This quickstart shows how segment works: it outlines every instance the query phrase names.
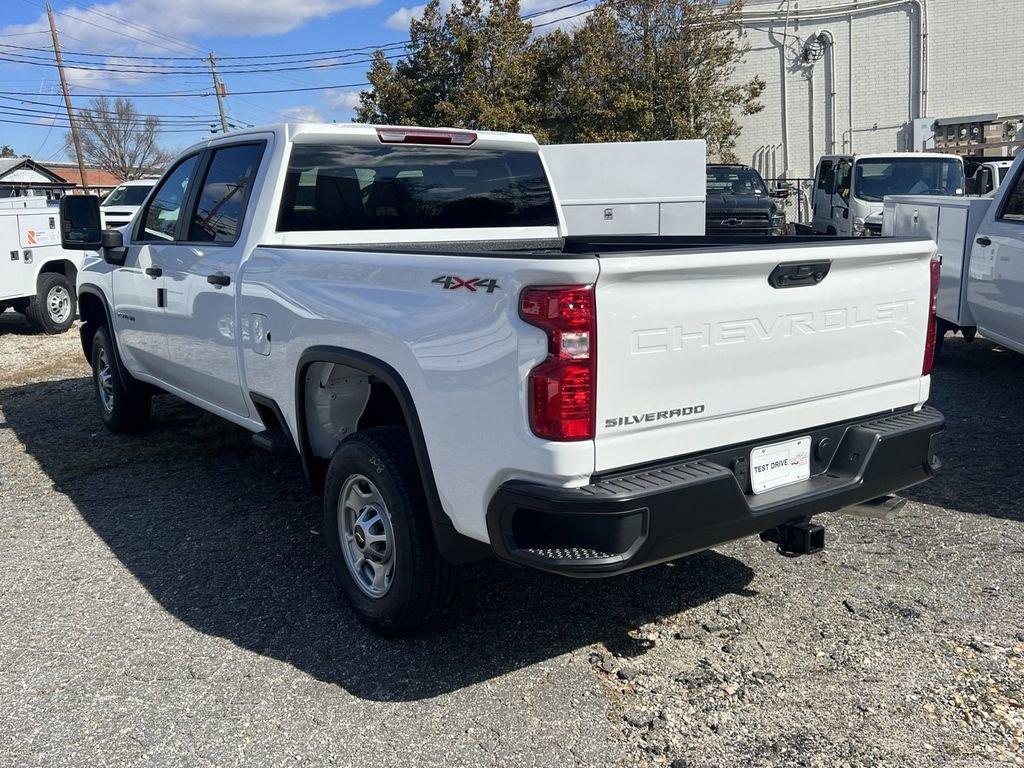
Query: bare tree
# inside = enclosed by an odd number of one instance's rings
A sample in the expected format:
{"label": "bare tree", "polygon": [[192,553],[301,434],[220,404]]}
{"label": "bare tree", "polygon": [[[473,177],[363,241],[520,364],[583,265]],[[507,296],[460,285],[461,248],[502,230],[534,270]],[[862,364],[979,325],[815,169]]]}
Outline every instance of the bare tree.
{"label": "bare tree", "polygon": [[[77,114],[83,154],[87,162],[108,171],[120,179],[125,180],[135,179],[159,171],[173,158],[173,154],[159,147],[156,140],[160,124],[155,116],[140,117],[130,99],[118,98],[112,101],[105,97],[98,97]],[[64,145],[69,154],[75,152],[70,132],[65,135]]]}

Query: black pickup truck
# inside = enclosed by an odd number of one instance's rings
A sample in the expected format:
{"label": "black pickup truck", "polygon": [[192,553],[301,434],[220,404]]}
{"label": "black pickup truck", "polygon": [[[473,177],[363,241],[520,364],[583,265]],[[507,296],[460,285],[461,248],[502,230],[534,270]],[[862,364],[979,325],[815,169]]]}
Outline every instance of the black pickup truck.
{"label": "black pickup truck", "polygon": [[735,234],[750,235],[782,235],[786,233],[786,221],[783,209],[773,198],[783,198],[788,197],[789,189],[779,189],[770,192],[760,174],[751,167],[739,164],[709,164],[706,169],[707,179],[706,214],[706,236]]}

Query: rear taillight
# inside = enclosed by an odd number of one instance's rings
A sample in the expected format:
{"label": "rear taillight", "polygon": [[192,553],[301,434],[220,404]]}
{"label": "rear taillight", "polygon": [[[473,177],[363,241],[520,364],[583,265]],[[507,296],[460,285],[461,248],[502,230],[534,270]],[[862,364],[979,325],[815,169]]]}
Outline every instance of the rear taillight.
{"label": "rear taillight", "polygon": [[520,316],[524,321],[545,331],[548,338],[548,358],[530,372],[528,379],[528,405],[531,430],[539,437],[551,440],[565,441],[593,439],[595,432],[596,384],[596,306],[593,286],[526,287],[520,295]]}
{"label": "rear taillight", "polygon": [[930,264],[930,293],[927,331],[922,371],[922,376],[929,375],[932,369],[934,360],[937,336],[937,297],[939,285],[941,262],[937,259],[933,259]]}
{"label": "rear taillight", "polygon": [[376,128],[379,141],[383,143],[400,143],[449,145],[466,146],[472,145],[477,139],[477,133],[470,131],[447,130],[441,129],[382,128]]}

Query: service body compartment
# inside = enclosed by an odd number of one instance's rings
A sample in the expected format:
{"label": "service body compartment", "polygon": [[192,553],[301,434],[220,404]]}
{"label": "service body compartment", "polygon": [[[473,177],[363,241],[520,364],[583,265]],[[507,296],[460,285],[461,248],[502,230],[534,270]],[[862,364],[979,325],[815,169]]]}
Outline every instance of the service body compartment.
{"label": "service body compartment", "polygon": [[702,140],[551,145],[542,147],[542,155],[562,209],[568,234],[576,236],[640,235],[705,235],[706,143]]}
{"label": "service body compartment", "polygon": [[46,199],[42,197],[23,197],[0,200],[0,301],[22,298],[35,294],[37,277],[43,265],[47,262],[59,259],[70,261],[76,269],[80,268],[83,258],[80,253],[63,251],[60,244],[60,221],[57,209],[48,207]]}
{"label": "service body compartment", "polygon": [[884,205],[883,236],[928,237],[936,242],[938,254],[942,259],[936,316],[962,328],[975,326],[975,320],[967,300],[967,276],[972,246],[980,224],[992,202],[992,198],[957,198],[933,196],[886,196]]}

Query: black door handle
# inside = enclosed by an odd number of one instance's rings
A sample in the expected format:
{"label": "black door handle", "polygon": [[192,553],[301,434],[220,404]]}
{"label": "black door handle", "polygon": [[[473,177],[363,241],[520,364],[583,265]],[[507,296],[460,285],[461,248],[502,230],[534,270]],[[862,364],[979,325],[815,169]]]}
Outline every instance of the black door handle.
{"label": "black door handle", "polygon": [[769,284],[774,288],[786,288],[817,285],[828,275],[831,264],[830,260],[801,263],[785,263],[777,265],[768,277]]}
{"label": "black door handle", "polygon": [[152,277],[160,277],[162,274],[162,269],[158,267],[147,267],[145,270],[145,274]]}
{"label": "black door handle", "polygon": [[989,237],[981,236],[976,239],[976,243],[983,246],[990,246],[992,241]]}
{"label": "black door handle", "polygon": [[228,286],[230,283],[230,277],[222,273],[218,273],[207,276],[207,282],[213,285],[220,286]]}

